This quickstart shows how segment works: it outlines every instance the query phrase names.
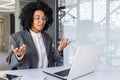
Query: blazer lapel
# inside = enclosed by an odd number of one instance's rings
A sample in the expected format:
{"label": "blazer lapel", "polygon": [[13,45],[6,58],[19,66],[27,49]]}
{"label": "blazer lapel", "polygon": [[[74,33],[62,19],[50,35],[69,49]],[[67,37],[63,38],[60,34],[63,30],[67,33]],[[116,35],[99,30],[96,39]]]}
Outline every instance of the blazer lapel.
{"label": "blazer lapel", "polygon": [[49,54],[49,47],[50,43],[49,40],[48,40],[46,35],[42,32],[42,35],[45,46],[46,50],[46,53]]}
{"label": "blazer lapel", "polygon": [[32,63],[34,63],[34,65],[31,65],[37,67],[38,65],[38,61],[39,59],[37,50],[34,43],[31,35],[29,31],[25,31],[24,36],[25,41],[26,45],[30,48],[29,49],[28,51],[33,54],[30,55],[34,56],[36,57],[32,57],[33,59],[32,58]]}
{"label": "blazer lapel", "polygon": [[29,46],[31,46],[33,51],[36,53],[37,53],[37,51],[34,43],[31,35],[29,31],[26,31],[24,35],[25,35],[25,38],[23,38],[27,41],[25,42],[28,42]]}

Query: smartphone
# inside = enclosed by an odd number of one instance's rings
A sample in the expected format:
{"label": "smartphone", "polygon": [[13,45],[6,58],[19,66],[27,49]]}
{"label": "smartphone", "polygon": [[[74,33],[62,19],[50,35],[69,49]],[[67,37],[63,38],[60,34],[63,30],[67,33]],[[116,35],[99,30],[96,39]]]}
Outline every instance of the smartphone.
{"label": "smartphone", "polygon": [[9,80],[11,80],[18,77],[18,75],[8,74],[6,74],[6,78]]}

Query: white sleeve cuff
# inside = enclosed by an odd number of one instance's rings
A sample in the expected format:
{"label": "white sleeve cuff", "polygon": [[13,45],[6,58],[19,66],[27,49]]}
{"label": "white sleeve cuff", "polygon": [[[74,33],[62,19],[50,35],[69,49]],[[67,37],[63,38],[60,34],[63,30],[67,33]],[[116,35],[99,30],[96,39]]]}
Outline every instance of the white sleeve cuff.
{"label": "white sleeve cuff", "polygon": [[20,57],[19,58],[16,54],[16,56],[18,60],[23,60],[21,59],[25,56],[23,55]]}

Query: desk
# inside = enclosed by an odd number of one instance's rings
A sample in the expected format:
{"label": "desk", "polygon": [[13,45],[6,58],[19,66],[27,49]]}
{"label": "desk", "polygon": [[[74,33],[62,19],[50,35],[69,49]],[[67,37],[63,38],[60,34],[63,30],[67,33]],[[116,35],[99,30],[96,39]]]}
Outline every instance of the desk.
{"label": "desk", "polygon": [[[120,70],[111,68],[110,67],[106,67],[102,65],[103,66],[100,65],[98,69],[97,67],[97,70],[95,72],[88,75],[82,77],[77,80],[120,80]],[[44,80],[61,80],[59,79],[54,77],[46,74],[41,71],[44,69],[48,69],[46,70],[53,71],[60,70],[62,68],[63,69],[67,67],[63,66],[61,67],[56,67],[50,68],[36,69],[32,69],[18,70],[12,70],[14,71],[10,70],[4,71],[0,71],[0,75],[3,75],[7,73],[11,74],[22,75],[26,75],[36,77],[43,77],[43,75],[46,79]]]}

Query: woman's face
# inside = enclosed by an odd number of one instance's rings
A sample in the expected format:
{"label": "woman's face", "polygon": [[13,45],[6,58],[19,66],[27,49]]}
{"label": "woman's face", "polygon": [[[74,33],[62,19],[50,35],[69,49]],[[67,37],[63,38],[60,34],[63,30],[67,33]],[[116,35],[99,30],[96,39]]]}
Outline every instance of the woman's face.
{"label": "woman's face", "polygon": [[41,31],[44,27],[46,23],[47,19],[43,11],[41,10],[37,10],[34,12],[33,19],[33,24],[31,29],[33,29],[31,30],[37,33]]}

